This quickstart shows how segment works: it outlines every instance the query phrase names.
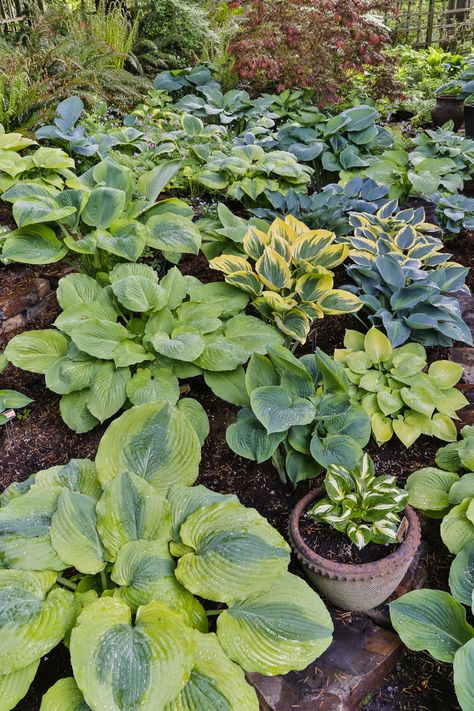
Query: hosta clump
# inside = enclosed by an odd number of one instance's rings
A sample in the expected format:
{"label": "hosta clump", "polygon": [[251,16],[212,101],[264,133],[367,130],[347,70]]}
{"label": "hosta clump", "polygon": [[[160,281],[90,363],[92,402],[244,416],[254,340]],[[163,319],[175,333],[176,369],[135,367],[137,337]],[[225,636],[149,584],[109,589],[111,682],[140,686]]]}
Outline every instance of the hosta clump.
{"label": "hosta clump", "polygon": [[[185,276],[174,266],[160,281],[156,272],[146,264],[117,264],[109,275],[110,283],[104,286],[90,276],[72,274],[60,280],[57,292],[58,301],[63,310],[55,322],[56,329],[25,332],[14,337],[4,352],[13,364],[26,370],[44,374],[47,387],[61,395],[60,410],[65,423],[77,433],[86,432],[115,414],[124,406],[164,399],[176,405],[180,394],[178,378],[195,376],[208,371],[233,371],[247,361],[254,352],[265,353],[269,346],[284,341],[278,331],[256,318],[242,313],[248,299],[242,291],[223,283],[203,284],[194,277]],[[197,402],[188,399],[178,403],[178,407],[198,409],[196,417],[202,420],[203,414]]]}
{"label": "hosta clump", "polygon": [[332,269],[344,261],[348,253],[348,246],[334,243],[336,235],[326,230],[310,230],[306,225],[290,215],[283,220],[277,218],[266,232],[250,227],[242,242],[244,256],[225,254],[212,260],[209,266],[223,272],[227,283],[237,286],[252,296],[252,305],[269,321],[276,324],[289,341],[305,342],[313,320],[329,315],[336,315],[354,312],[361,308],[362,302],[348,291],[333,288],[334,282]]}
{"label": "hosta clump", "polygon": [[335,464],[330,467],[323,482],[326,497],[320,500],[307,511],[308,515],[318,521],[324,522],[343,533],[360,549],[369,543],[386,544],[398,542],[397,533],[400,523],[400,513],[405,507],[408,497],[408,493],[396,485],[396,476],[376,475],[375,466],[371,458],[365,453],[360,463],[352,471]]}
{"label": "hosta clump", "polygon": [[97,271],[110,269],[110,264],[120,260],[136,261],[147,246],[162,251],[170,261],[177,262],[183,253],[198,253],[200,246],[200,234],[192,221],[193,211],[186,203],[172,198],[156,203],[159,194],[180,169],[180,162],[168,161],[145,173],[135,182],[130,170],[107,157],[77,179],[73,189],[60,191],[30,182],[16,185],[3,194],[3,199],[13,204],[13,215],[18,227],[7,236],[3,245],[3,258],[13,261],[34,264],[57,262],[71,252],[80,259],[83,269],[95,275]]}
{"label": "hosta clump", "polygon": [[233,147],[228,154],[222,151],[213,151],[197,179],[200,184],[212,191],[225,190],[227,196],[252,205],[259,199],[263,199],[268,191],[286,193],[292,188],[299,192],[306,192],[313,170],[307,166],[300,164],[292,154],[284,151],[265,152],[262,147],[253,145]]}
{"label": "hosta clump", "polygon": [[[321,599],[303,580],[286,572],[291,555],[286,541],[256,510],[244,507],[234,495],[223,495],[193,484],[198,475],[200,444],[189,419],[164,401],[132,408],[111,425],[100,442],[96,461],[77,460],[33,474],[21,485],[14,484],[3,493],[0,511],[0,708],[11,711],[26,693],[42,657],[62,641],[69,647],[73,676],[59,681],[44,695],[41,710],[68,709],[131,711],[202,711],[212,708],[258,711],[257,695],[244,678],[244,671],[273,675],[304,668],[330,645],[333,627],[330,616]],[[216,632],[210,634],[206,608],[213,608],[209,614],[217,615]]]}
{"label": "hosta clump", "polygon": [[206,378],[208,384],[220,398],[245,407],[239,412],[236,423],[228,428],[226,435],[228,445],[237,454],[260,463],[271,458],[283,481],[287,478],[293,483],[319,475],[334,462],[352,469],[362,456],[362,449],[370,439],[370,420],[363,408],[353,403],[349,395],[350,384],[340,366],[318,348],[315,355],[308,355],[298,359],[284,347],[274,347],[268,350],[268,356],[255,355],[250,359],[245,375],[241,372],[238,379]]}
{"label": "hosta clump", "polygon": [[[348,238],[354,248],[350,255],[355,263],[347,267],[347,273],[356,285],[346,285],[364,302],[364,310],[369,313],[369,321],[375,326],[385,330],[393,346],[397,347],[408,341],[416,341],[426,346],[452,346],[454,340],[472,344],[472,335],[462,316],[458,299],[448,295],[455,292],[470,293],[465,281],[469,269],[449,260],[450,255],[440,252],[441,245],[438,240],[428,234],[422,211],[404,211],[396,213],[396,200],[386,204],[375,216],[352,215],[352,220],[358,231],[356,236]],[[401,221],[407,221],[405,228]]]}
{"label": "hosta clump", "polygon": [[253,217],[247,220],[234,214],[224,203],[218,203],[215,215],[203,217],[196,221],[196,225],[201,233],[202,241],[201,250],[209,261],[222,253],[243,254],[243,240],[250,228],[255,228],[266,233],[269,228],[269,223],[257,217]]}
{"label": "hosta clump", "polygon": [[458,419],[456,411],[468,404],[466,398],[455,386],[462,376],[463,368],[452,361],[442,360],[433,362],[426,371],[427,362],[425,349],[420,344],[410,343],[398,348],[393,348],[388,338],[373,326],[366,334],[351,330],[346,331],[343,349],[335,349],[334,358],[344,367],[345,373],[352,384],[351,395],[371,417],[372,431],[378,445],[387,441],[394,435],[407,447],[411,446],[421,434],[433,436],[446,441],[456,441],[457,433],[453,419]]}
{"label": "hosta clump", "polygon": [[24,149],[38,144],[19,133],[6,133],[2,125],[0,123],[0,194],[17,184],[33,183],[40,188],[62,189],[66,183],[75,182],[75,175],[70,168],[74,169],[74,160],[61,150],[55,148],[39,147],[23,155]]}
{"label": "hosta clump", "polygon": [[409,504],[420,509],[428,516],[441,519],[441,538],[451,553],[457,553],[466,545],[474,541],[474,428],[466,425],[461,431],[462,439],[439,449],[436,455],[436,467],[426,467],[413,472],[408,478],[406,485],[409,495]]}

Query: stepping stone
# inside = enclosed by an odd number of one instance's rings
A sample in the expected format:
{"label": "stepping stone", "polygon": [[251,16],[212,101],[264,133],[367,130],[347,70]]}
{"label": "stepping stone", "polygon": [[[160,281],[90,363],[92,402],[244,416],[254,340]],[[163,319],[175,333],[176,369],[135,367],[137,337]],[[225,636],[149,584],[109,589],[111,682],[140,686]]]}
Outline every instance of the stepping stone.
{"label": "stepping stone", "polygon": [[248,678],[255,688],[259,697],[262,711],[355,711],[360,703],[383,679],[396,664],[404,648],[398,636],[392,632],[376,624],[368,617],[354,613],[336,613],[334,640],[330,647],[323,655],[301,672],[291,672],[285,676],[267,677],[255,673],[247,674]]}

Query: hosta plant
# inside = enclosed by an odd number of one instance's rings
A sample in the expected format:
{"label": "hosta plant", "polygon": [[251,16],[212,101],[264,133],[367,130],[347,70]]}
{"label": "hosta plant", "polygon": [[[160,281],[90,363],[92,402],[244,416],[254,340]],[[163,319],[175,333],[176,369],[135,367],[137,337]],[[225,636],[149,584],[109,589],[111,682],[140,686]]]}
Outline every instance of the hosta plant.
{"label": "hosta plant", "polygon": [[[86,432],[117,413],[125,405],[164,399],[176,405],[180,394],[178,378],[198,375],[205,371],[235,371],[255,352],[265,353],[269,345],[281,343],[283,339],[277,330],[255,318],[241,313],[247,302],[247,297],[241,291],[223,283],[203,284],[193,277],[184,277],[175,266],[160,281],[156,272],[148,265],[123,263],[115,266],[109,276],[109,284],[102,286],[90,276],[73,273],[60,280],[57,292],[58,301],[63,310],[55,322],[56,329],[22,332],[9,342],[5,354],[14,365],[33,372],[44,374],[47,387],[61,396],[60,408],[63,419],[69,427],[78,433]],[[202,421],[202,409],[195,401],[185,400],[177,406],[197,410],[196,417]]]}
{"label": "hosta plant", "polygon": [[234,214],[224,203],[218,203],[216,208],[215,215],[203,217],[196,221],[196,225],[201,233],[202,243],[201,250],[209,261],[222,253],[230,254],[243,255],[243,240],[250,228],[255,228],[266,233],[269,228],[269,223],[257,217],[246,219]]}
{"label": "hosta plant", "polygon": [[[0,194],[5,192],[14,185],[26,183],[33,183],[40,188],[50,188],[62,189],[65,185],[75,181],[74,166],[74,160],[61,150],[56,148],[40,147],[38,149],[36,142],[18,133],[6,133],[0,123]],[[28,153],[23,153],[26,148],[30,149]]]}
{"label": "hosta plant", "polygon": [[107,157],[80,177],[75,188],[58,192],[30,183],[13,186],[4,194],[2,199],[13,204],[13,215],[18,227],[6,237],[3,247],[3,257],[8,260],[33,264],[51,263],[60,260],[70,252],[78,256],[84,270],[94,274],[102,269],[108,270],[111,263],[121,260],[136,261],[146,247],[161,250],[169,260],[176,262],[183,253],[197,253],[200,246],[200,235],[192,220],[192,209],[183,202],[172,198],[156,203],[159,194],[180,169],[180,162],[168,161],[145,173],[135,183],[129,170]]}
{"label": "hosta plant", "polygon": [[313,170],[307,166],[300,164],[292,154],[284,151],[277,151],[265,152],[262,147],[253,145],[233,147],[229,153],[222,151],[213,151],[198,177],[199,183],[212,192],[225,190],[227,196],[241,201],[250,205],[254,205],[258,199],[264,199],[267,192],[278,192],[285,194],[292,188],[299,192],[306,192]]}
{"label": "hosta plant", "polygon": [[448,235],[455,235],[465,231],[474,231],[474,198],[470,198],[463,195],[447,196],[437,194],[432,198],[436,205],[436,219],[443,229]]}
{"label": "hosta plant", "polygon": [[334,463],[328,470],[323,483],[326,496],[314,504],[306,513],[317,521],[322,522],[347,535],[351,542],[361,549],[371,542],[385,545],[398,542],[397,534],[401,520],[400,513],[405,507],[408,497],[407,492],[396,485],[396,476],[376,475],[374,461],[365,453],[359,464],[352,471]]}
{"label": "hosta plant", "polygon": [[409,476],[406,485],[409,495],[409,503],[422,511],[428,516],[441,519],[441,538],[451,553],[458,553],[469,543],[474,542],[474,428],[466,425],[461,431],[462,439],[439,449],[436,456],[436,467],[425,467],[414,472]]}
{"label": "hosta plant", "polygon": [[227,428],[226,439],[231,449],[241,456],[259,463],[271,459],[283,482],[288,479],[293,483],[317,476],[335,462],[352,470],[362,456],[362,449],[368,442],[370,435],[370,420],[364,409],[353,403],[349,395],[350,385],[341,367],[317,348],[315,355],[308,355],[298,359],[284,347],[272,347],[266,356],[256,354],[251,357],[245,373],[233,379],[225,378],[225,374],[208,374],[206,382],[218,396],[235,404],[243,405],[236,422]]}
{"label": "hosta plant", "polygon": [[197,90],[197,88],[201,89],[206,86],[219,87],[218,82],[213,81],[212,76],[211,69],[204,65],[198,65],[191,68],[181,69],[177,69],[170,71],[165,71],[160,73],[155,77],[154,84],[154,88],[161,91],[173,92],[185,89]]}
{"label": "hosta plant", "polygon": [[252,296],[252,305],[269,321],[275,324],[289,341],[305,342],[314,319],[322,318],[326,315],[335,315],[355,312],[361,308],[362,302],[348,291],[333,288],[334,282],[332,269],[344,261],[348,253],[348,246],[334,243],[335,235],[327,230],[311,230],[303,223],[290,215],[284,221],[278,218],[272,223],[267,232],[251,227],[242,241],[243,255],[224,255],[215,258],[209,263],[212,268],[223,272],[227,283],[237,286]]}
{"label": "hosta plant", "polygon": [[474,694],[472,683],[474,672],[474,628],[467,620],[464,605],[468,606],[472,612],[474,586],[472,572],[474,568],[474,543],[470,542],[452,561],[449,577],[450,594],[445,591],[429,589],[413,590],[390,603],[390,615],[392,624],[404,644],[410,649],[416,651],[426,651],[436,660],[453,665],[455,693],[462,711],[471,711],[474,707]]}
{"label": "hosta plant", "polygon": [[463,368],[452,361],[440,360],[432,362],[426,373],[427,360],[425,349],[420,344],[410,343],[398,348],[393,348],[388,338],[380,331],[373,327],[365,334],[352,330],[346,330],[343,349],[336,349],[334,357],[344,368],[345,373],[352,384],[351,395],[364,409],[371,418],[373,436],[379,444],[389,441],[395,435],[406,447],[410,447],[421,434],[435,437],[449,442],[457,440],[457,432],[453,420],[458,418],[456,411],[468,404],[466,398],[455,386],[462,376]]}
{"label": "hosta plant", "polygon": [[[320,597],[301,579],[287,572],[291,551],[282,537],[257,511],[241,505],[236,497],[192,486],[199,472],[200,444],[189,418],[168,403],[158,402],[132,408],[112,424],[101,440],[95,462],[80,458],[36,473],[20,485],[14,484],[3,493],[0,511],[0,660],[0,709],[11,711],[26,693],[42,657],[62,641],[69,649],[73,676],[58,681],[43,697],[41,710],[80,709],[95,711],[202,711],[212,708],[258,711],[259,705],[254,689],[245,681],[244,671],[273,675],[303,669],[330,645],[333,627],[330,616]],[[214,633],[209,631],[208,616],[217,616]]]}

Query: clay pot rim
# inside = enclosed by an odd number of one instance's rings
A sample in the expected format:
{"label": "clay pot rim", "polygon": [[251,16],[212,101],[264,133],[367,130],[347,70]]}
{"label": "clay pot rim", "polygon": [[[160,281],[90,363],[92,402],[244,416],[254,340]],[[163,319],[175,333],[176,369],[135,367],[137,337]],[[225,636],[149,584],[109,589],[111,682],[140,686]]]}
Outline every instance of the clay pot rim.
{"label": "clay pot rim", "polygon": [[436,101],[441,100],[458,101],[464,103],[465,99],[457,94],[445,94],[443,95],[437,95],[434,97]]}
{"label": "clay pot rim", "polygon": [[312,490],[299,501],[293,509],[290,515],[288,528],[291,546],[299,561],[311,570],[327,578],[351,581],[359,581],[369,578],[385,577],[401,565],[412,559],[420,543],[420,526],[416,512],[409,505],[405,508],[403,513],[407,517],[409,525],[405,538],[395,551],[376,561],[361,564],[353,563],[341,563],[330,560],[318,554],[304,542],[299,529],[299,520],[308,507],[316,500],[323,497],[324,491],[322,486]]}

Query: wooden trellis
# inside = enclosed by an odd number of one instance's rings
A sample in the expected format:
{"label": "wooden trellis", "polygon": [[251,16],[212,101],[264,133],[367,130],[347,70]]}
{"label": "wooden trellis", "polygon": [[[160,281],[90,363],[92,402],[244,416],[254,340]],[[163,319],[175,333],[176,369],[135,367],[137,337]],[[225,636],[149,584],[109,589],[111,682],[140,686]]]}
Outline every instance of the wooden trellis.
{"label": "wooden trellis", "polygon": [[3,33],[16,30],[21,24],[27,20],[29,11],[32,4],[36,5],[43,13],[45,9],[45,0],[0,0],[0,32]]}
{"label": "wooden trellis", "polygon": [[458,49],[465,49],[469,51],[474,44],[474,0],[401,0],[398,4],[398,13],[390,22],[394,30],[395,40],[418,47],[425,47],[432,45]]}

